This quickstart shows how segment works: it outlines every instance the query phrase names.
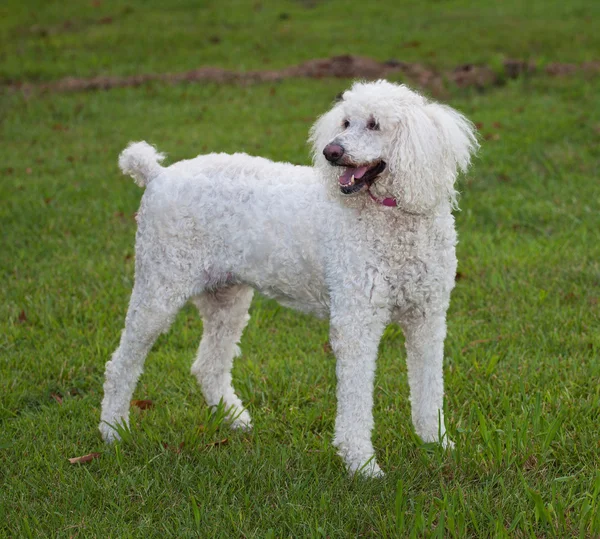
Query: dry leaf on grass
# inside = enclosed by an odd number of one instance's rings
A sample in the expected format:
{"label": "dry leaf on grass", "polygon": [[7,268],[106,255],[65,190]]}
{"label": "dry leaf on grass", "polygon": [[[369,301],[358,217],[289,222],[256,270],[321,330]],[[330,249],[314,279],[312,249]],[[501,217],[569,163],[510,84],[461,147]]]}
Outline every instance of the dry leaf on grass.
{"label": "dry leaf on grass", "polygon": [[153,407],[154,405],[153,401],[151,400],[132,400],[130,404],[135,407],[139,408],[141,410],[145,410]]}
{"label": "dry leaf on grass", "polygon": [[182,450],[185,444],[185,442],[181,442],[178,446],[172,446],[165,442],[163,442],[162,445],[164,449],[169,450],[177,454],[181,453]]}
{"label": "dry leaf on grass", "polygon": [[89,462],[95,459],[100,458],[101,454],[99,453],[90,453],[90,454],[78,457],[70,458],[68,459],[71,464],[81,464]]}
{"label": "dry leaf on grass", "polygon": [[465,353],[469,348],[477,346],[481,344],[485,344],[489,343],[503,340],[507,338],[511,337],[511,335],[499,335],[492,338],[480,339],[472,341],[465,346],[460,352]]}
{"label": "dry leaf on grass", "polygon": [[225,439],[215,441],[207,444],[203,447],[205,448],[209,448],[221,445],[224,445],[228,443],[228,438],[223,438]]}

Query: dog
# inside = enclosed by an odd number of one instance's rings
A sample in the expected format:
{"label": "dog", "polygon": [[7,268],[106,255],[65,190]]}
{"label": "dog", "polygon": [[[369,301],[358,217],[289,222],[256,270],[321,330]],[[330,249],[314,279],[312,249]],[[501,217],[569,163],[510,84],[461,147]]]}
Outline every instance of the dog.
{"label": "dog", "polygon": [[475,126],[453,108],[431,101],[405,86],[383,80],[354,83],[312,127],[309,138],[313,149],[313,167],[297,166],[242,154],[211,153],[163,167],[164,155],[145,142],[131,143],[119,157],[120,169],[145,189],[137,219],[135,281],[120,343],[106,367],[100,430],[106,442],[118,439],[117,425],[128,423],[130,401],[147,355],[159,333],[167,331],[176,314],[188,300],[196,305],[203,319],[203,336],[191,372],[196,376],[209,407],[223,403],[233,428],[251,429],[251,417],[233,389],[231,372],[254,290],[295,309],[330,319],[330,345],[336,357],[337,399],[334,444],[351,475],[382,476],[371,440],[374,379],[379,342],[388,323],[398,322],[405,333],[412,419],[417,434],[426,442],[438,441],[447,447],[452,445],[445,432],[443,409],[443,355],[447,312],[456,274],[456,234],[452,211],[456,205],[455,182],[459,173],[466,170],[478,146]]}

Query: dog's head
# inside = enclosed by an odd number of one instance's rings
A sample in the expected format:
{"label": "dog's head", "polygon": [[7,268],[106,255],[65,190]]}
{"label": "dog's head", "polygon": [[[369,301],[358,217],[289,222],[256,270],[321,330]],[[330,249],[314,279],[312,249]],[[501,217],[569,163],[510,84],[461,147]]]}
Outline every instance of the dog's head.
{"label": "dog's head", "polygon": [[467,170],[472,153],[478,148],[474,126],[462,115],[450,107],[432,102],[405,86],[381,80],[373,83],[355,83],[350,90],[343,93],[330,111],[320,117],[311,129],[310,140],[312,144],[315,165],[328,182],[331,192],[346,198],[366,196],[368,190],[379,196],[395,198],[399,207],[414,213],[429,213],[444,201],[454,205],[456,197],[454,185],[458,172]]}

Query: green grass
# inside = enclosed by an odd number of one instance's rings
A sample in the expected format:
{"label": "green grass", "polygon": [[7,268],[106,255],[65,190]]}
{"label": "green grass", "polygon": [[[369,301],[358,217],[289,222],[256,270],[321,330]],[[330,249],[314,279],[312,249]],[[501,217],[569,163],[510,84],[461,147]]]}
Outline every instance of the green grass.
{"label": "green grass", "polygon": [[0,7],[0,80],[44,80],[67,76],[86,76],[98,74],[129,74],[189,70],[205,65],[216,65],[243,70],[276,68],[312,58],[351,53],[371,56],[380,60],[395,59],[421,62],[451,69],[460,63],[494,63],[500,57],[535,59],[541,61],[577,62],[597,59],[600,37],[596,29],[600,14],[600,4],[589,0],[530,0],[506,0],[474,3],[470,0],[348,2],[341,0],[297,0],[293,1],[229,0],[214,2],[190,0],[158,1],[82,0],[68,3],[58,0],[5,0]]}
{"label": "green grass", "polygon": [[[116,156],[129,140],[148,139],[169,153],[172,161],[208,151],[245,151],[281,160],[307,164],[306,130],[348,81],[287,81],[273,85],[151,85],[105,92],[24,96],[6,91],[0,94],[0,201],[2,303],[0,307],[0,535],[10,537],[247,537],[444,536],[591,537],[600,534],[599,412],[600,194],[599,80],[580,77],[551,79],[539,76],[485,92],[450,91],[448,101],[481,125],[482,149],[467,177],[460,182],[462,210],[457,213],[459,278],[450,309],[445,371],[447,424],[458,448],[451,454],[417,440],[411,427],[403,339],[398,327],[389,327],[381,344],[377,379],[374,442],[386,478],[380,482],[349,479],[331,445],[335,406],[334,359],[327,349],[327,324],[256,297],[233,380],[253,416],[256,429],[250,434],[232,433],[209,413],[189,368],[203,330],[192,307],[186,308],[150,355],[134,398],[154,400],[152,410],[132,410],[131,432],[122,443],[106,448],[97,431],[104,365],[118,342],[133,278],[133,219],[142,191],[117,172]],[[339,22],[339,2],[318,2],[313,9],[300,2],[266,6],[235,35],[246,8],[202,7],[231,32],[212,55],[195,55],[197,40],[217,31],[215,25],[196,25],[197,35],[168,28],[171,20],[194,26],[192,3],[168,11],[152,3],[131,3],[118,35],[116,21],[73,36],[57,36],[57,49],[35,50],[42,38],[16,34],[31,23],[32,11],[46,25],[110,13],[116,5],[105,1],[97,8],[85,2],[68,14],[59,3],[11,5],[0,27],[6,77],[20,79],[191,68],[206,62],[239,68],[260,67],[262,60],[251,52],[266,19],[286,11],[290,41],[266,31],[265,53],[277,66],[339,51],[417,59],[423,51],[398,48],[403,9],[388,18],[358,2],[354,14],[364,11],[361,23]],[[502,54],[526,57],[542,54],[553,60],[588,60],[596,38],[582,30],[591,24],[592,4],[546,5],[544,38],[532,39],[543,25],[515,4],[473,6],[453,1],[422,4],[410,11],[415,31],[427,36],[441,66]],[[465,13],[484,22],[485,31],[459,43],[460,29],[448,21]],[[102,456],[86,465],[71,465],[67,459],[93,452]],[[506,20],[515,22],[514,40],[505,40]],[[124,37],[134,48],[115,54]],[[110,65],[88,61],[94,56],[111,59]],[[487,18],[501,10],[494,26]]]}

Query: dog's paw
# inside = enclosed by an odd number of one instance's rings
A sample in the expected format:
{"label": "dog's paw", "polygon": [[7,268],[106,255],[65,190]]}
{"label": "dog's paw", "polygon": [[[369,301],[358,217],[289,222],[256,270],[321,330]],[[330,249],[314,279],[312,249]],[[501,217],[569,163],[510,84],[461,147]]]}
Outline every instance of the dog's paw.
{"label": "dog's paw", "polygon": [[371,458],[358,460],[353,462],[346,462],[346,464],[348,471],[351,476],[357,476],[369,479],[372,478],[381,478],[385,476],[385,474],[379,466],[374,455]]}
{"label": "dog's paw", "polygon": [[102,421],[99,426],[99,428],[102,438],[106,443],[110,444],[121,439],[117,431],[106,422]]}
{"label": "dog's paw", "polygon": [[424,429],[416,429],[416,431],[419,436],[424,444],[438,444],[442,446],[442,448],[450,450],[454,448],[455,446],[454,442],[449,438],[448,434],[444,431],[441,433],[436,429],[431,428],[426,430]]}
{"label": "dog's paw", "polygon": [[361,465],[356,464],[356,465],[351,464],[347,465],[348,473],[349,471],[350,476],[354,476],[361,477],[367,479],[382,478],[386,475],[381,469],[377,463],[374,458]]}
{"label": "dog's paw", "polygon": [[230,426],[232,429],[244,431],[252,431],[252,423],[251,418],[249,414],[246,410],[242,410],[242,411],[236,414],[230,421]]}
{"label": "dog's paw", "polygon": [[442,447],[447,450],[452,450],[455,448],[455,444],[451,439],[446,436],[445,435],[441,442]]}
{"label": "dog's paw", "polygon": [[372,459],[360,468],[358,469],[356,473],[365,478],[384,478],[385,474],[381,469],[375,460],[376,459]]}

